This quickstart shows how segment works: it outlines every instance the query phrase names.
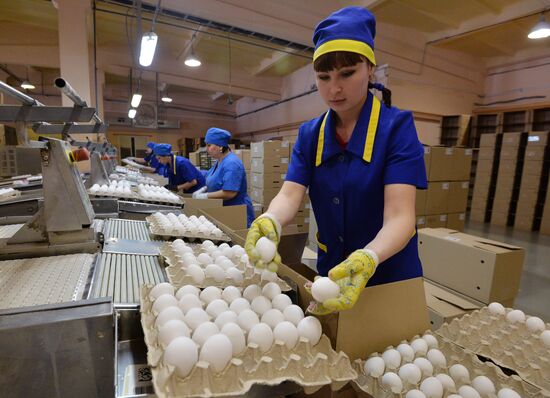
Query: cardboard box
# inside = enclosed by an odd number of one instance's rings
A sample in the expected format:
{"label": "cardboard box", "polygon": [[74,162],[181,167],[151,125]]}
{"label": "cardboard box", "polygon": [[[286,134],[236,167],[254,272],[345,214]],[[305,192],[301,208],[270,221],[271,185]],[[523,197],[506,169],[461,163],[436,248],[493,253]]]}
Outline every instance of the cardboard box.
{"label": "cardboard box", "polygon": [[422,216],[426,214],[426,206],[427,190],[421,189],[417,189],[416,192],[416,200],[415,204],[416,204],[415,210],[416,216]]}
{"label": "cardboard box", "polygon": [[546,147],[545,146],[535,145],[529,145],[526,147],[525,156],[525,161],[544,160],[545,158]]}
{"label": "cardboard box", "polygon": [[416,225],[418,229],[427,227],[426,226],[426,218],[427,217],[423,216],[418,217],[417,215],[416,220]]}
{"label": "cardboard box", "polygon": [[252,173],[251,182],[252,186],[256,188],[265,189],[280,189],[284,181],[283,174],[279,173]]}
{"label": "cardboard box", "polygon": [[429,182],[427,191],[426,196],[426,201],[425,214],[427,215],[442,214],[447,212],[447,204],[448,200],[450,183],[448,182]]}
{"label": "cardboard box", "polygon": [[235,150],[234,153],[240,158],[243,163],[245,170],[250,170],[251,166],[251,151],[247,149],[238,149],[240,150]]}
{"label": "cardboard box", "polygon": [[470,177],[472,158],[472,149],[468,148],[454,147],[453,150],[453,156],[451,174],[450,181],[457,181],[468,180]]}
{"label": "cardboard box", "polygon": [[483,304],[465,298],[457,293],[424,279],[424,286],[429,314],[430,322],[432,330],[436,330],[445,323],[449,323],[453,318],[462,316],[470,312],[480,309]]}
{"label": "cardboard box", "polygon": [[429,174],[431,161],[431,147],[429,146],[424,146],[424,158],[426,174],[429,180]]}
{"label": "cardboard box", "polygon": [[493,160],[487,159],[482,159],[478,161],[476,169],[476,175],[480,174],[482,173],[491,175],[490,174],[492,173],[493,165]]}
{"label": "cardboard box", "polygon": [[520,147],[504,147],[504,145],[501,149],[500,154],[500,159],[502,163],[502,161],[511,160],[516,160],[518,157],[518,148]]}
{"label": "cardboard box", "polygon": [[496,194],[493,202],[492,211],[493,212],[497,212],[505,214],[506,216],[504,222],[509,212],[512,194],[504,191],[500,191],[502,192],[497,196]]}
{"label": "cardboard box", "polygon": [[491,215],[490,224],[493,225],[505,227],[507,226],[508,215],[508,211],[502,212],[504,211],[497,211],[493,208]]}
{"label": "cardboard box", "polygon": [[470,211],[469,219],[473,221],[480,222],[485,222],[485,218],[486,212],[485,208],[483,208],[473,207],[473,202]]}
{"label": "cardboard box", "polygon": [[435,228],[446,227],[447,223],[447,214],[442,214],[438,215],[428,215],[424,218],[426,218],[426,227],[429,228]]}
{"label": "cardboard box", "polygon": [[539,175],[527,174],[523,174],[522,176],[520,188],[520,194],[521,196],[521,191],[528,190],[534,190],[538,191],[541,184],[541,176]]}
{"label": "cardboard box", "polygon": [[481,191],[477,194],[475,190],[472,199],[471,207],[480,209],[484,211],[486,210],[488,199],[488,191]]}
{"label": "cardboard box", "polygon": [[513,158],[515,159],[505,159],[500,161],[499,166],[498,173],[500,174],[504,174],[515,175],[517,168],[517,158]]}
{"label": "cardboard box", "polygon": [[429,169],[427,169],[428,181],[448,181],[452,178],[453,160],[453,148],[432,146],[429,151]]}
{"label": "cardboard box", "polygon": [[538,190],[538,186],[537,189],[530,189],[520,190],[518,201],[518,209],[521,207],[525,207],[530,208],[534,210],[534,206],[537,204],[539,191]]}
{"label": "cardboard box", "polygon": [[189,155],[189,159],[192,164],[196,166],[200,166],[199,153],[198,151],[194,152],[190,152]]}
{"label": "cardboard box", "polygon": [[484,186],[488,188],[491,182],[492,175],[488,173],[482,172],[480,173],[476,173],[475,180],[475,185]]}
{"label": "cardboard box", "polygon": [[544,161],[540,160],[539,161],[533,160],[529,161],[529,160],[524,162],[524,164],[522,174],[524,175],[528,174],[532,175],[536,175],[540,176],[542,173],[544,169]]}
{"label": "cardboard box", "polygon": [[193,194],[183,194],[184,200],[184,213],[188,216],[192,215],[199,216],[201,215],[200,210],[205,209],[219,207],[223,207],[223,199],[194,199],[190,196]]}
{"label": "cardboard box", "polygon": [[418,231],[419,237],[419,254],[422,262],[425,277],[447,287],[487,304],[496,301],[505,301],[516,297],[519,289],[524,257],[524,250],[519,247],[458,232],[454,230],[442,228],[438,229],[425,228]]}
{"label": "cardboard box", "polygon": [[537,146],[543,146],[543,147],[547,145],[549,133],[548,131],[534,131],[530,132],[527,139],[528,143],[527,142],[528,147]]}
{"label": "cardboard box", "polygon": [[496,142],[497,134],[492,134],[488,133],[490,134],[481,134],[480,139],[480,148],[483,147],[490,147],[494,148],[496,146]]}
{"label": "cardboard box", "polygon": [[250,194],[251,199],[256,202],[263,204],[265,206],[269,205],[272,199],[279,193],[279,189],[264,189],[252,187]]}
{"label": "cardboard box", "polygon": [[469,181],[457,181],[450,183],[449,194],[447,204],[447,213],[458,213],[466,211],[469,189]]}
{"label": "cardboard box", "polygon": [[251,158],[263,158],[284,157],[289,158],[289,145],[288,141],[272,140],[274,141],[268,141],[252,142],[250,152],[251,150]]}
{"label": "cardboard box", "polygon": [[514,188],[514,183],[515,175],[512,173],[505,172],[504,170],[499,170],[499,171],[496,183],[496,190],[499,191],[509,191],[511,192]]}
{"label": "cardboard box", "polygon": [[241,230],[247,228],[247,212],[246,205],[236,205],[234,206],[227,206],[204,208],[200,210],[200,214],[204,215],[216,225],[223,225],[233,230]]}
{"label": "cardboard box", "polygon": [[479,149],[478,156],[478,160],[482,160],[487,159],[492,161],[494,158],[495,147],[482,147]]}
{"label": "cardboard box", "polygon": [[535,206],[528,207],[524,206],[518,206],[516,213],[514,223],[514,228],[526,231],[531,231],[533,226],[535,211]]}
{"label": "cardboard box", "polygon": [[275,158],[251,158],[251,171],[254,173],[276,173],[285,174],[288,170],[289,157],[281,158],[273,157]]}
{"label": "cardboard box", "polygon": [[523,133],[519,132],[505,132],[504,134],[503,132],[502,145],[504,147],[518,147],[520,144]]}
{"label": "cardboard box", "polygon": [[465,226],[465,220],[466,216],[464,212],[462,213],[452,213],[447,215],[447,221],[446,228],[451,229],[458,231],[463,231]]}
{"label": "cardboard box", "polygon": [[547,200],[544,207],[543,215],[541,220],[540,233],[548,235],[550,235],[550,205],[548,200]]}

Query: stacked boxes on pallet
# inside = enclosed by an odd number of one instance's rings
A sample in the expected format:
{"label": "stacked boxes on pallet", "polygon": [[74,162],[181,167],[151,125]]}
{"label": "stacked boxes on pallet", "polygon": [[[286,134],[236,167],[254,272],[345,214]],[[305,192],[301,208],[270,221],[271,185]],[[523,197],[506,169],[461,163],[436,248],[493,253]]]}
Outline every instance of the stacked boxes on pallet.
{"label": "stacked boxes on pallet", "polygon": [[[540,230],[541,233],[550,235],[550,195],[547,194],[546,197],[543,207],[543,211],[541,219]],[[550,184],[550,177],[546,178],[546,186],[548,187]],[[548,165],[548,162],[545,163]],[[548,170],[548,167],[545,168]]]}
{"label": "stacked boxes on pallet", "polygon": [[[481,222],[485,222],[487,213],[490,209],[487,203],[492,203],[493,197],[490,195],[493,179],[497,177],[493,175],[494,170],[498,170],[498,156],[495,160],[495,154],[497,146],[497,134],[483,134],[480,138],[480,142],[473,194],[470,213],[470,219]],[[495,161],[497,161],[497,167],[495,168]]]}
{"label": "stacked boxes on pallet", "polygon": [[249,149],[236,149],[238,150],[234,150],[235,156],[236,154],[243,163],[246,174],[247,182],[247,188],[249,192],[250,190],[252,180],[251,165],[251,150]]}

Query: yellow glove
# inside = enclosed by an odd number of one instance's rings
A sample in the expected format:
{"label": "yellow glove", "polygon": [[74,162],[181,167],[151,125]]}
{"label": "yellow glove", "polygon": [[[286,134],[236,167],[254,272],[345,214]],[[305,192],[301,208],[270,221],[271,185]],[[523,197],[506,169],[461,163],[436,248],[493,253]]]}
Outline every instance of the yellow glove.
{"label": "yellow glove", "polygon": [[339,285],[341,293],[339,297],[326,300],[322,303],[312,302],[306,311],[316,315],[325,315],[335,311],[339,311],[352,308],[367,283],[374,273],[378,264],[378,259],[376,253],[367,249],[361,249],[355,251],[344,261],[329,271],[329,277]]}
{"label": "yellow glove", "polygon": [[277,251],[273,260],[268,264],[264,264],[255,246],[257,242],[260,238],[265,236],[278,246],[280,238],[281,230],[280,224],[272,214],[265,213],[252,222],[246,238],[245,245],[244,247],[249,257],[250,262],[257,268],[263,268],[267,267],[271,272],[276,272],[278,267],[281,263],[281,257]]}

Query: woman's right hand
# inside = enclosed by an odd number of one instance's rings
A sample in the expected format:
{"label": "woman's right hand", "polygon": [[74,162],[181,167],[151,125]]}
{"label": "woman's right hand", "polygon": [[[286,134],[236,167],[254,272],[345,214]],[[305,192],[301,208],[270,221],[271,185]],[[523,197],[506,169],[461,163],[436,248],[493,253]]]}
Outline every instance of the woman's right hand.
{"label": "woman's right hand", "polygon": [[276,272],[278,267],[281,263],[281,258],[278,252],[276,251],[275,256],[269,264],[265,264],[262,260],[260,254],[256,248],[257,241],[262,237],[266,237],[274,243],[277,248],[280,240],[281,227],[280,224],[272,214],[265,213],[252,222],[246,238],[245,247],[244,247],[248,255],[250,261],[256,268],[268,268],[271,272]]}

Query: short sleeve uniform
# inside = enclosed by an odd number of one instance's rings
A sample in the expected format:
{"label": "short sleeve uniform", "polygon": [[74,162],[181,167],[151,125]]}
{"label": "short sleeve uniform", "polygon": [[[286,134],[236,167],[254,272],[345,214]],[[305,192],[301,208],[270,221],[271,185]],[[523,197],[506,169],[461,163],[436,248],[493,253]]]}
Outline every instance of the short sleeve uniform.
{"label": "short sleeve uniform", "polygon": [[[335,119],[332,110],[320,117],[304,123],[300,128],[298,139],[294,147],[286,179],[308,187],[312,206],[318,226],[318,273],[324,276],[354,251],[364,247],[373,240],[383,226],[384,200],[384,187],[388,184],[408,184],[420,189],[428,188],[423,157],[425,152],[418,138],[411,113],[381,105],[379,100],[369,92],[350,140],[344,150],[336,140]],[[367,286],[388,283],[422,276],[422,269],[418,254],[416,232],[404,249],[379,265]]]}
{"label": "short sleeve uniform", "polygon": [[167,166],[167,176],[169,180],[169,185],[173,186],[177,186],[191,181],[196,180],[197,184],[188,190],[184,191],[186,193],[192,193],[205,186],[205,179],[201,172],[185,157],[177,156],[173,156],[172,164]]}

